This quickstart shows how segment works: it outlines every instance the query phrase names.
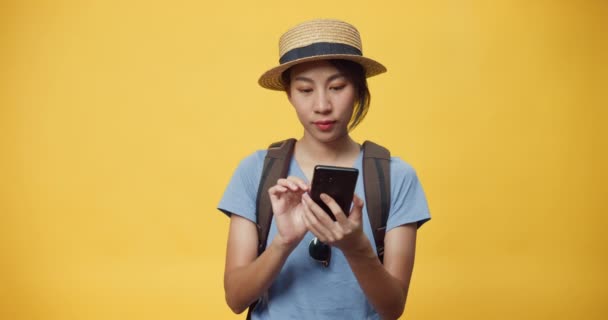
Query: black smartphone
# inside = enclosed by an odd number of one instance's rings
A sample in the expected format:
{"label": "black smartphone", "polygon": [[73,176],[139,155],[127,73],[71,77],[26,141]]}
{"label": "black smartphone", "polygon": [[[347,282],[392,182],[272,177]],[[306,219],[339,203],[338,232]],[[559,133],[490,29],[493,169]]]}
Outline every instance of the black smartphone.
{"label": "black smartphone", "polygon": [[320,207],[324,209],[331,218],[335,221],[335,217],[328,206],[320,199],[320,194],[324,193],[332,197],[338,203],[345,215],[349,215],[359,171],[355,168],[320,165],[316,165],[314,170],[310,193],[311,197]]}

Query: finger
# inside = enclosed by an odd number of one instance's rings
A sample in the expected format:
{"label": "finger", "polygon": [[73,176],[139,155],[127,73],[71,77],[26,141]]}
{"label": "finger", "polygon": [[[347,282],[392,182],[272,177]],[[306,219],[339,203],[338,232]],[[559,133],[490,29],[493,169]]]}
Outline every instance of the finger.
{"label": "finger", "polygon": [[305,225],[308,230],[309,231],[322,242],[326,241],[325,236],[325,235],[321,233],[315,225],[316,221],[311,221],[310,208],[308,208],[304,200],[302,200],[303,206],[304,208],[302,216]]}
{"label": "finger", "polygon": [[361,220],[362,212],[364,205],[364,201],[359,197],[355,194],[353,198],[353,208],[352,208],[350,213],[348,219],[359,220]]}
{"label": "finger", "polygon": [[[330,216],[326,213],[324,209],[319,206],[310,198],[309,198],[312,203],[319,209],[314,212],[316,217],[323,222],[323,229],[319,228],[322,233],[323,231],[324,237],[328,240],[324,241],[328,244],[332,244],[343,239],[345,232],[344,226],[348,225],[349,222],[340,208],[339,211],[332,210],[338,221],[332,220]],[[327,202],[332,201],[337,205],[337,204],[330,196],[325,194],[320,194],[321,198],[327,198],[323,200],[327,205]],[[341,224],[338,219],[343,219]],[[340,218],[339,214],[342,214],[342,217]]]}
{"label": "finger", "polygon": [[297,191],[301,190],[300,185],[297,183],[289,179],[285,178],[281,178],[277,180],[277,185],[283,186],[293,191]]}
{"label": "finger", "polygon": [[306,193],[302,197],[306,202],[306,203],[311,210],[311,211],[319,222],[323,223],[326,227],[332,227],[334,223],[334,222],[324,209],[319,206],[310,196],[310,195]]}
{"label": "finger", "polygon": [[277,196],[281,193],[283,193],[287,191],[287,188],[284,187],[280,185],[276,185],[268,189],[268,191],[269,195],[273,196]]}
{"label": "finger", "polygon": [[[320,233],[310,220],[310,216],[304,211],[303,215],[302,213],[302,218],[307,229],[309,231],[316,237],[321,241],[323,242],[325,239],[324,235]],[[310,209],[305,209],[308,210]]]}
{"label": "finger", "polygon": [[328,206],[334,215],[336,219],[337,222],[341,224],[346,223],[348,219],[341,208],[335,200],[330,196],[324,193],[323,192],[320,196],[321,200]]}
{"label": "finger", "polygon": [[286,178],[290,181],[291,181],[297,185],[303,190],[308,190],[309,186],[308,185],[305,181],[298,177],[294,176],[290,176]]}
{"label": "finger", "polygon": [[[308,195],[309,194],[304,194],[302,198],[302,202],[304,207],[304,213],[303,215],[308,229],[323,242],[333,241],[333,234],[324,222],[320,221],[315,211],[319,210],[323,213],[321,216],[326,218],[332,223],[334,222],[328,216]],[[316,208],[310,207],[315,206]]]}

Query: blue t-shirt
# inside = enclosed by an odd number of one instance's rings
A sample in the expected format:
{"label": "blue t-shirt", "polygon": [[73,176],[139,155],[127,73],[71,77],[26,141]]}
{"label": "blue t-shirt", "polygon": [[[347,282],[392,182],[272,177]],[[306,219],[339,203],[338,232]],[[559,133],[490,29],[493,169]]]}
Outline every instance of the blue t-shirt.
{"label": "blue t-shirt", "polygon": [[[287,259],[279,274],[257,305],[252,315],[252,319],[379,319],[379,316],[368,301],[349,266],[347,261],[340,249],[332,248],[330,265],[326,268],[309,256],[308,246],[314,235],[309,231]],[[422,187],[413,168],[398,157],[392,157],[390,162],[391,182],[391,203],[387,227],[387,232],[396,227],[417,221],[419,227],[430,218],[427,202]],[[260,150],[243,159],[234,173],[217,208],[227,214],[236,214],[256,223],[256,198],[266,150]],[[375,245],[366,207],[363,207],[363,229],[375,250]],[[296,161],[292,158],[288,175],[298,177],[309,183]],[[355,192],[361,199],[365,199],[363,177],[359,174]],[[278,231],[272,220],[267,243],[271,242]],[[362,151],[355,162],[355,167],[362,173]]]}

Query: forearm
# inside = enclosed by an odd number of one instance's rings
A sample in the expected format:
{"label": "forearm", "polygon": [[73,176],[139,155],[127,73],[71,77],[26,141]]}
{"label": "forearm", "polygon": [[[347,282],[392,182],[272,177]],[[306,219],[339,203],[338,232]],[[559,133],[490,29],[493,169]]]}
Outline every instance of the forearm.
{"label": "forearm", "polygon": [[233,312],[240,314],[245,310],[267,290],[280,271],[290,253],[294,249],[280,243],[275,239],[266,249],[263,253],[249,264],[244,266],[238,267],[226,273],[224,281],[226,300]]}
{"label": "forearm", "polygon": [[345,253],[346,258],[364,293],[376,311],[378,312],[382,319],[396,319],[403,313],[407,296],[407,292],[400,284],[398,280],[389,273],[379,260],[367,238],[366,237],[356,249]]}

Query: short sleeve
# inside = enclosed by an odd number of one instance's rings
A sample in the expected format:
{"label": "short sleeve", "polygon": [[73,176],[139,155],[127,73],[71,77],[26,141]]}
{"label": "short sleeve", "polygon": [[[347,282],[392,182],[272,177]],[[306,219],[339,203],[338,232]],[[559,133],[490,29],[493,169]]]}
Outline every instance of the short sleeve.
{"label": "short sleeve", "polygon": [[217,208],[228,216],[236,214],[256,223],[256,205],[257,191],[259,187],[259,182],[266,150],[262,150],[254,153],[245,158],[240,162],[227,186]]}
{"label": "short sleeve", "polygon": [[387,223],[387,231],[402,225],[417,222],[419,227],[431,218],[426,198],[423,189],[415,171],[409,164],[397,157],[392,157],[390,166],[391,172],[391,206],[389,216]]}

